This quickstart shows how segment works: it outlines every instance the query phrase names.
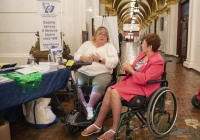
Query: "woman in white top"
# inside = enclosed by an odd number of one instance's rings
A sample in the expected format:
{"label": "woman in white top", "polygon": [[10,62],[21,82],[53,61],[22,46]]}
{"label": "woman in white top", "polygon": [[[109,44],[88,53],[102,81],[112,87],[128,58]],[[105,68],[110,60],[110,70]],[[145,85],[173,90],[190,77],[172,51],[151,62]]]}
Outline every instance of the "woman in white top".
{"label": "woman in white top", "polygon": [[[93,118],[93,108],[94,106],[99,100],[105,92],[106,89],[105,89],[111,80],[111,76],[113,69],[117,66],[118,62],[118,56],[117,52],[115,48],[112,44],[108,43],[109,39],[109,35],[108,31],[105,27],[101,26],[95,31],[94,36],[92,41],[88,41],[83,43],[78,50],[74,55],[74,59],[93,63],[90,65],[84,66],[79,69],[76,75],[77,75],[78,81],[78,89],[79,97],[82,102],[85,106],[87,111],[87,120],[89,120]],[[92,83],[92,91],[90,97],[89,102],[87,103],[83,95],[82,89],[81,88],[88,83]]]}

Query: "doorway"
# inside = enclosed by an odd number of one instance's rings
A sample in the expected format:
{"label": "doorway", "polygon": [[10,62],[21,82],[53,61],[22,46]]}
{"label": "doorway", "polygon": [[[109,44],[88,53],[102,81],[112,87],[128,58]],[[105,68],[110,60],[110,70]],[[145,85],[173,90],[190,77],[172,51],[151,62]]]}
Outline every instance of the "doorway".
{"label": "doorway", "polygon": [[179,7],[178,24],[178,28],[177,45],[177,54],[180,61],[182,63],[186,60],[187,54],[187,49],[188,33],[188,28],[189,12],[189,0],[181,0],[179,3]]}

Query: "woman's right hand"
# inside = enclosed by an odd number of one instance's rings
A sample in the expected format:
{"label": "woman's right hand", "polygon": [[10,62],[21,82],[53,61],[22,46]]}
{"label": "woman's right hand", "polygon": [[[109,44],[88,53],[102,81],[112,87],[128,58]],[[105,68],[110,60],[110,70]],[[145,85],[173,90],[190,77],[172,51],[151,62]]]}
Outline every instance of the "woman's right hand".
{"label": "woman's right hand", "polygon": [[80,60],[86,62],[93,62],[93,60],[92,56],[81,56]]}

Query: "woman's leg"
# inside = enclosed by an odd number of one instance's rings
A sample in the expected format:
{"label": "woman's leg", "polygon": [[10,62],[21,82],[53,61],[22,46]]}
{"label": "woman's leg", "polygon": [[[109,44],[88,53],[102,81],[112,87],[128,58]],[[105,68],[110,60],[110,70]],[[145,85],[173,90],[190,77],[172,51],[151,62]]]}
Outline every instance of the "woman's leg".
{"label": "woman's leg", "polygon": [[109,83],[110,83],[111,79],[112,78],[110,74],[106,73],[102,74],[100,74],[94,77],[92,81],[92,86],[93,86],[92,90],[88,104],[89,107],[94,107],[95,105],[101,98],[105,93],[106,88]]}
{"label": "woman's leg", "polygon": [[87,104],[82,91],[82,87],[86,84],[84,83],[87,83],[87,79],[86,75],[83,74],[78,72],[77,71],[76,76],[78,80],[78,84],[77,82],[78,86],[78,96],[83,104],[86,106]]}
{"label": "woman's leg", "polygon": [[78,92],[78,96],[81,101],[84,105],[85,106],[87,106],[87,103],[84,97],[83,93],[81,89],[79,89]]}
{"label": "woman's leg", "polygon": [[[100,111],[96,120],[94,123],[94,124],[100,128],[101,128],[104,120],[106,116],[110,109],[110,94],[112,90],[111,88],[108,88],[104,97],[101,108],[100,107]],[[95,126],[91,126],[88,130],[87,128],[81,133],[85,135],[86,135],[96,131],[98,130]]]}
{"label": "woman's leg", "polygon": [[90,96],[89,102],[88,103],[86,107],[87,113],[87,120],[91,120],[94,116],[94,109],[93,108],[97,102],[101,99],[102,96],[103,95],[97,92],[92,92]]}
{"label": "woman's leg", "polygon": [[93,109],[94,111],[93,107],[98,103],[101,98],[105,93],[106,88],[109,83],[110,83],[111,79],[111,75],[108,73],[102,73],[104,74],[100,74],[96,76],[92,79],[92,93],[91,93],[89,101],[86,108],[87,112],[87,120],[89,120],[93,118],[94,116]]}
{"label": "woman's leg", "polygon": [[94,107],[97,102],[101,99],[102,95],[101,93],[96,92],[92,92],[90,96],[90,98],[87,106],[92,107]]}
{"label": "woman's leg", "polygon": [[[113,124],[111,128],[114,131],[116,131],[117,128],[120,120],[121,108],[122,108],[121,101],[121,97],[117,91],[118,90],[113,89],[110,94],[110,103],[113,115]],[[107,138],[105,139],[109,138],[108,139],[115,137],[113,136],[116,134],[111,131],[107,131],[109,132],[105,133],[98,138],[103,139]]]}
{"label": "woman's leg", "polygon": [[113,124],[111,130],[112,128],[115,132],[116,131],[120,118],[122,105],[121,104],[121,97],[117,91],[118,90],[113,89],[111,95],[111,100],[110,98],[112,111],[113,115]]}
{"label": "woman's leg", "polygon": [[102,125],[106,116],[109,111],[110,111],[111,107],[110,103],[111,93],[113,89],[109,87],[107,91],[105,96],[104,97],[101,108],[100,107],[100,111],[96,120],[94,123],[99,126],[103,126]]}

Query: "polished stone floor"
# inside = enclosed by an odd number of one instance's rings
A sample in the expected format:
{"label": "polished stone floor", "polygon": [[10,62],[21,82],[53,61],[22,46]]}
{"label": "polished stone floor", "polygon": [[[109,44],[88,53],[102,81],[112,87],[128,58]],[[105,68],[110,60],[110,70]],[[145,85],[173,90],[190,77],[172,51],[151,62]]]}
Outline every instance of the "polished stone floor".
{"label": "polished stone floor", "polygon": [[[191,103],[192,97],[198,93],[198,89],[200,86],[200,72],[190,69],[185,68],[179,61],[176,57],[172,56],[167,56],[163,54],[165,59],[170,59],[173,61],[167,65],[167,76],[169,83],[170,89],[174,91],[176,95],[178,102],[178,113],[177,120],[171,132],[166,136],[159,139],[166,140],[196,140],[200,139],[200,108],[194,108]],[[96,140],[99,134],[94,135],[89,137],[82,137],[79,133],[73,136],[68,134],[67,126],[62,122],[62,114],[60,117],[60,121],[56,124],[47,128],[43,129],[36,129],[31,127],[26,123],[22,121],[14,123],[10,125],[11,133],[12,140],[80,140]],[[141,50],[139,43],[124,42],[121,48],[122,52],[121,57],[121,63],[127,61],[131,63],[135,58]],[[133,139],[141,140],[145,139],[146,140],[150,140],[157,139],[152,136],[147,128],[143,128],[132,132],[131,133]],[[70,97],[70,100],[62,102],[62,104],[65,110],[65,113],[69,112],[73,107],[73,101]],[[112,118],[108,118],[105,122],[103,131],[106,131],[111,126]],[[125,130],[122,126],[119,139],[126,139],[125,134]],[[118,69],[121,71],[123,69]]]}

